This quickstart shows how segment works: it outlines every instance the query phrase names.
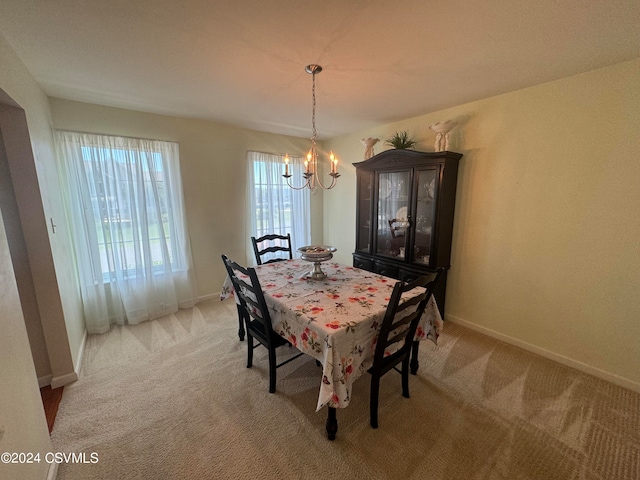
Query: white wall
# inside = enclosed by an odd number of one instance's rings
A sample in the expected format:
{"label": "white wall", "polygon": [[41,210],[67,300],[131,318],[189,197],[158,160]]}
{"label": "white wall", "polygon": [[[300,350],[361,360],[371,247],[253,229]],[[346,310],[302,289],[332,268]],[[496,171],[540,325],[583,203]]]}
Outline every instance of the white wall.
{"label": "white wall", "polygon": [[[640,189],[637,182],[640,177],[640,59],[549,83],[341,137],[325,141],[326,147],[340,153],[344,165],[362,160],[364,149],[358,139],[366,137],[380,137],[375,152],[390,148],[382,144],[395,130],[405,130],[419,138],[418,150],[433,151],[435,135],[427,126],[439,120],[457,119],[461,124],[452,133],[452,150],[465,154],[460,164],[451,269],[447,287],[447,319],[464,324],[640,391]],[[355,168],[343,167],[339,186],[324,196],[324,241],[339,248],[338,259],[348,263],[355,244]]]}
{"label": "white wall", "polygon": [[[54,127],[58,129],[148,138],[178,142],[180,146],[181,173],[199,296],[205,296],[220,292],[226,274],[220,256],[223,252],[237,261],[247,263],[246,255],[249,238],[245,223],[247,209],[246,202],[246,150],[303,155],[310,146],[309,140],[248,130],[211,122],[160,115],[107,107],[55,98],[51,98],[50,102]],[[322,195],[312,196],[311,213],[312,238],[316,243],[322,241]]]}

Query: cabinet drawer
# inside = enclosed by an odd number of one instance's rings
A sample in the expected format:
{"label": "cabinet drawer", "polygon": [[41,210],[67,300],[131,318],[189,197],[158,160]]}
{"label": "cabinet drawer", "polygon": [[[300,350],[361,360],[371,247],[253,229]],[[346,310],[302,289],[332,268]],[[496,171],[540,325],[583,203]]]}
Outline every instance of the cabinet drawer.
{"label": "cabinet drawer", "polygon": [[405,282],[409,282],[414,280],[423,275],[425,275],[425,273],[423,273],[401,269],[399,272],[398,278],[403,281]]}
{"label": "cabinet drawer", "polygon": [[353,265],[354,267],[369,271],[374,271],[374,262],[371,260],[364,259],[358,258],[354,258],[353,261]]}
{"label": "cabinet drawer", "polygon": [[377,262],[375,261],[374,272],[388,277],[394,278],[398,279],[398,267],[393,265],[386,264]]}

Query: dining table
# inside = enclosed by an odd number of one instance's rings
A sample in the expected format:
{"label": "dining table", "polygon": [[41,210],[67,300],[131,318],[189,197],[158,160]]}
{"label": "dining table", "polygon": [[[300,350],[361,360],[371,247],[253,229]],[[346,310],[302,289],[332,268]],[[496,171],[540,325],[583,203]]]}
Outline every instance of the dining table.
{"label": "dining table", "polygon": [[[314,358],[322,365],[316,412],[326,406],[328,410],[326,427],[329,440],[334,440],[338,428],[336,409],[349,406],[354,381],[372,366],[378,329],[384,318],[394,285],[398,280],[333,261],[322,262],[322,269],[327,277],[320,280],[312,278],[312,265],[300,258],[259,265],[255,268],[271,318],[273,329],[293,346]],[[418,373],[418,346],[420,341],[428,339],[435,343],[444,324],[435,301],[432,295],[421,318],[412,346],[411,373]],[[233,285],[227,276],[221,291],[221,300],[233,297]],[[402,301],[418,293],[414,291],[405,293]]]}

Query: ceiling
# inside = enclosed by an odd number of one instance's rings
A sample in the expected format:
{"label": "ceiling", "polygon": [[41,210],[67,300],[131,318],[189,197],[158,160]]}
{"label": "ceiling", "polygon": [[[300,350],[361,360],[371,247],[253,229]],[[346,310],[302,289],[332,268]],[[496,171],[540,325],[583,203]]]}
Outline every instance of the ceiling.
{"label": "ceiling", "polygon": [[311,76],[304,72],[305,65],[316,62],[325,69],[316,77],[317,125],[321,137],[340,135],[415,116],[640,57],[640,1],[629,0],[321,0],[0,0],[0,31],[49,96],[145,111],[215,121],[262,131],[309,137],[311,128]]}

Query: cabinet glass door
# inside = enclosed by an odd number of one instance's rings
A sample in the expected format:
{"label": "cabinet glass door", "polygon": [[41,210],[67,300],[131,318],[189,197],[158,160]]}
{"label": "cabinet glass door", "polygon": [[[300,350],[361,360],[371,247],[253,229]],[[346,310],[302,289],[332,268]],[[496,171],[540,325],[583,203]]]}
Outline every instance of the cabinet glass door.
{"label": "cabinet glass door", "polygon": [[369,172],[358,173],[357,180],[357,212],[356,219],[358,232],[356,236],[357,240],[356,249],[361,252],[370,253],[371,248],[370,243],[372,239],[371,228],[371,199],[373,184],[373,174]]}
{"label": "cabinet glass door", "polygon": [[416,213],[414,220],[415,227],[414,260],[415,263],[429,265],[432,245],[435,211],[435,199],[437,194],[438,182],[438,168],[424,170],[419,170],[418,175]]}
{"label": "cabinet glass door", "polygon": [[376,254],[403,260],[407,254],[409,206],[409,193],[411,185],[411,172],[407,170],[398,172],[384,172],[378,174],[378,197],[376,235]]}

